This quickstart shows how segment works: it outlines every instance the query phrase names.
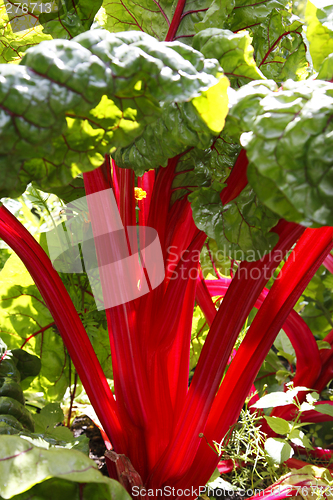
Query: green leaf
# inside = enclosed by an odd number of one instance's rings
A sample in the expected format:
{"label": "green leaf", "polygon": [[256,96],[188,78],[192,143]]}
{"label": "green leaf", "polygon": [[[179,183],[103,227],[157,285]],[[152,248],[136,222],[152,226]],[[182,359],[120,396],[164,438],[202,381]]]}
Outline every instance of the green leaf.
{"label": "green leaf", "polygon": [[187,103],[181,104],[176,103],[163,105],[162,116],[155,122],[147,126],[141,136],[132,143],[129,147],[119,148],[112,154],[117,165],[123,168],[133,168],[139,177],[149,169],[167,166],[168,158],[176,156],[191,147],[206,149],[212,144],[215,135],[220,132],[224,125],[224,120],[228,110],[227,105],[228,101],[226,93],[228,80],[223,76],[217,85],[211,88],[207,92]]}
{"label": "green leaf", "polygon": [[293,442],[292,443],[298,446],[301,446],[307,449],[313,449],[313,448],[308,438],[304,433],[304,432],[298,429],[294,429],[289,435],[289,439]]}
{"label": "green leaf", "polygon": [[90,29],[96,15],[102,4],[102,0],[62,0],[61,2],[57,1],[58,5],[49,13],[45,12],[39,16],[39,21],[44,27],[44,33],[52,35],[53,38],[71,38]]}
{"label": "green leaf", "polygon": [[[6,9],[7,1],[0,0],[0,64],[9,63],[18,63],[21,59],[28,48],[38,44],[44,40],[50,40],[51,36],[43,32],[43,28],[35,17],[31,16],[31,14],[20,11],[19,15],[15,15],[16,6],[12,8],[14,15],[8,16]],[[18,0],[15,4],[24,3],[26,6],[30,0]],[[38,12],[39,5],[43,2],[35,2],[35,11]]]}
{"label": "green leaf", "polygon": [[34,422],[32,416],[29,411],[25,408],[23,404],[12,398],[7,396],[2,396],[0,399],[0,414],[6,415],[10,415],[16,418],[22,425],[24,427],[30,431],[34,432]]}
{"label": "green leaf", "polygon": [[265,416],[264,417],[267,422],[269,426],[275,433],[283,435],[287,435],[290,432],[291,428],[291,424],[285,420],[281,418],[277,417],[273,417]]}
{"label": "green leaf", "polygon": [[4,396],[10,397],[14,399],[23,405],[24,403],[24,399],[23,392],[19,383],[8,377],[3,377],[5,378],[0,378],[0,406],[1,404],[1,398]]}
{"label": "green leaf", "polygon": [[223,30],[214,28],[210,28],[199,32],[193,39],[193,47],[203,53],[205,57],[212,57],[218,59],[223,69],[225,75],[230,79],[232,86],[237,88],[246,83],[253,80],[265,79],[264,75],[258,68],[253,58],[253,46],[250,44],[252,39],[247,31],[243,31],[238,33],[234,33],[228,30]]}
{"label": "green leaf", "polygon": [[250,407],[255,408],[270,408],[289,405],[293,403],[293,395],[290,391],[286,393],[282,392],[274,392],[266,395],[261,398],[255,403]]}
{"label": "green leaf", "polygon": [[201,351],[203,347],[205,341],[209,330],[209,327],[203,314],[199,306],[195,306],[193,315],[191,336],[190,359],[190,371],[197,365]]}
{"label": "green leaf", "polygon": [[[129,500],[129,496],[125,489],[117,482],[103,476],[97,469],[93,461],[79,451],[55,448],[47,449],[38,448],[25,440],[17,436],[0,436],[0,476],[7,479],[0,483],[0,494],[3,499],[13,498],[20,500],[31,498],[62,498],[66,499],[81,498],[96,500]],[[87,486],[79,488],[79,484],[87,484]],[[79,495],[79,491],[83,491],[83,497]],[[58,480],[49,480],[56,477]],[[21,495],[24,491],[28,494]],[[30,491],[36,484],[37,486]]]}
{"label": "green leaf", "polygon": [[12,353],[15,363],[16,361],[16,366],[20,373],[20,377],[21,381],[29,377],[35,378],[40,372],[41,366],[40,358],[36,356],[29,353],[22,349],[13,349]]}
{"label": "green leaf", "polygon": [[46,306],[37,288],[25,267],[19,258],[14,253],[7,262],[0,274],[1,286],[0,304],[2,309],[0,322],[1,334],[7,345],[12,349],[21,348],[24,344],[28,353],[38,355],[41,359],[41,370],[37,377],[30,384],[37,392],[44,391],[46,399],[61,399],[66,390],[68,383],[68,363],[61,338],[52,327],[53,319]]}
{"label": "green leaf", "polygon": [[268,18],[274,9],[280,10],[285,8],[289,2],[286,0],[270,0],[254,3],[253,0],[236,0],[234,9],[228,19],[227,28],[234,32],[243,30],[263,22]]}
{"label": "green leaf", "polygon": [[333,7],[331,3],[321,2],[317,0],[312,1],[308,0],[305,14],[307,25],[306,35],[309,42],[310,51],[314,67],[318,71],[326,57],[330,55],[333,51],[333,32],[332,17]]}
{"label": "green leaf", "polygon": [[35,427],[35,433],[51,433],[57,423],[62,423],[64,419],[64,415],[59,403],[49,403],[38,413],[34,415]]}
{"label": "green leaf", "polygon": [[209,188],[202,188],[196,191],[189,196],[191,203],[194,220],[198,228],[205,231],[207,235],[215,240],[219,249],[232,259],[254,261],[263,257],[277,242],[277,235],[268,231],[275,226],[278,220],[272,212],[259,203],[253,191],[248,187],[233,201],[223,206],[220,200],[220,192],[224,185],[217,184]]}
{"label": "green leaf", "polygon": [[[143,31],[155,37],[161,41],[165,39],[167,34],[178,3],[168,0],[162,0],[158,2],[151,0],[144,0],[139,3],[132,0],[104,0],[102,8],[98,14],[96,20],[99,25],[113,32],[132,30]],[[211,27],[219,27],[223,28],[229,14],[231,13],[235,3],[234,0],[203,0],[199,2],[190,2],[189,0],[185,2],[182,16],[179,23],[175,36],[186,43],[191,44],[192,38],[196,31]]]}
{"label": "green leaf", "polygon": [[294,451],[290,445],[284,440],[280,438],[268,438],[265,443],[264,447],[269,457],[274,464],[281,464],[293,456]]}
{"label": "green leaf", "polygon": [[[73,40],[53,40],[44,42],[28,50],[20,66],[0,65],[0,98],[2,102],[0,136],[0,183],[3,187],[0,196],[16,196],[24,190],[28,182],[34,181],[44,189],[67,185],[80,173],[100,166],[104,160],[104,154],[109,152],[111,148],[126,146],[142,133],[146,125],[156,120],[161,112],[159,101],[165,103],[186,101],[199,96],[217,83],[218,62],[204,59],[200,53],[177,42],[173,44],[160,43],[145,33],[127,33],[115,35],[103,30],[93,30],[80,35]],[[215,123],[211,123],[211,115],[205,116],[206,110],[196,109],[194,104],[191,112],[215,132]],[[220,99],[226,107],[225,96],[221,95]]]}
{"label": "green leaf", "polygon": [[331,416],[333,417],[333,405],[325,404],[319,404],[312,408],[320,413]]}
{"label": "green leaf", "polygon": [[278,82],[282,82],[290,78],[297,81],[307,78],[309,65],[306,55],[306,46],[302,34],[302,21],[296,16],[291,14],[285,10],[279,10],[273,9],[269,16],[258,26],[252,27],[254,48],[256,55],[256,61],[259,68],[265,76]]}
{"label": "green leaf", "polygon": [[[241,137],[241,143],[245,147],[250,163],[247,173],[249,182],[261,201],[269,208],[283,218],[309,226],[328,225],[333,224],[333,211],[332,192],[333,178],[331,166],[331,157],[332,127],[330,118],[333,110],[333,84],[320,81],[293,82],[289,79],[281,90],[269,93],[259,100],[258,88],[263,89],[263,84],[249,84],[241,88],[231,100],[235,103],[230,111],[231,117],[245,132]],[[246,109],[251,104],[250,112]]]}

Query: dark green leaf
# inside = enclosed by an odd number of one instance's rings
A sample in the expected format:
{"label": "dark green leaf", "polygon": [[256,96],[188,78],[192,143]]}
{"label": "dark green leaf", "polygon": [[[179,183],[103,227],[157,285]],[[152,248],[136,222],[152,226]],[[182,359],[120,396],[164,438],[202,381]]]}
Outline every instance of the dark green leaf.
{"label": "dark green leaf", "polygon": [[6,396],[2,396],[0,399],[0,414],[10,415],[16,418],[24,427],[30,431],[34,432],[34,421],[30,413],[21,403],[14,399],[10,397]]}
{"label": "dark green leaf", "polygon": [[234,9],[228,19],[227,28],[234,32],[239,31],[258,25],[266,20],[274,9],[283,9],[288,5],[288,0],[272,0],[262,1],[254,3],[253,0],[236,0]]}
{"label": "dark green leaf", "polygon": [[245,147],[250,163],[247,174],[249,182],[261,201],[269,208],[285,219],[307,225],[333,225],[333,204],[332,200],[333,180],[331,146],[332,141],[333,85],[329,83],[320,81],[294,82],[289,80],[283,86],[283,90],[268,93],[260,99],[258,88],[263,89],[263,83],[244,86],[236,93],[240,98],[230,110],[231,120],[235,120],[245,133],[241,136],[241,143]]}
{"label": "dark green leaf", "polygon": [[28,377],[35,377],[40,373],[41,365],[40,358],[25,351],[21,349],[12,349],[12,354],[16,362],[16,366],[20,373],[21,381]]}
{"label": "dark green leaf", "polygon": [[94,20],[95,16],[102,4],[102,0],[59,0],[50,13],[45,12],[39,16],[39,21],[44,27],[44,33],[52,35],[53,38],[71,38],[81,33],[89,30]]}
{"label": "dark green leaf", "polygon": [[[55,40],[44,42],[27,51],[21,66],[7,65],[0,66],[0,99],[2,103],[0,136],[1,140],[0,155],[0,196],[21,194],[29,181],[34,181],[44,189],[68,185],[80,172],[90,170],[103,164],[104,156],[111,148],[128,145],[141,134],[147,124],[157,119],[161,112],[159,100],[165,103],[187,101],[194,97],[192,114],[200,116],[214,130],[214,116],[209,107],[211,94],[217,106],[215,90],[207,90],[218,82],[215,76],[219,69],[217,61],[205,60],[200,53],[176,42],[174,51],[169,44],[160,43],[145,33],[127,33],[115,35],[103,30],[93,30],[78,36],[75,41]],[[222,97],[220,105],[226,107],[226,101]],[[207,95],[200,97],[202,91],[207,91]],[[202,110],[203,100],[206,107]]]}
{"label": "dark green leaf", "polygon": [[194,220],[199,229],[204,230],[208,236],[215,240],[219,249],[232,259],[254,261],[262,258],[276,243],[278,238],[275,233],[269,233],[270,229],[276,225],[278,219],[272,212],[259,203],[253,191],[248,187],[233,201],[223,206],[220,200],[220,192],[223,186],[216,184],[209,188],[202,188],[196,191],[189,196],[191,203]]}

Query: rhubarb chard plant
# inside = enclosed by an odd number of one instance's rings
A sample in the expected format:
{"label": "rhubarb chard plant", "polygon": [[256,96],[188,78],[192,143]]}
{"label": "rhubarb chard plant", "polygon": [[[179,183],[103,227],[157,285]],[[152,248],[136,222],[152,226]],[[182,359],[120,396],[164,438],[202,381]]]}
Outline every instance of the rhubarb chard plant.
{"label": "rhubarb chard plant", "polygon": [[[214,443],[220,443],[236,423],[248,396],[248,410],[260,423],[274,449],[288,437],[288,449],[275,461],[287,464],[291,471],[276,483],[284,488],[264,493],[270,498],[285,498],[288,491],[296,495],[300,484],[332,484],[332,451],[305,438],[304,424],[332,421],[333,310],[333,160],[333,2],[321,0],[146,0],[0,1],[0,233],[1,243],[0,336],[6,346],[0,357],[0,493],[1,499],[56,498],[104,499],[146,496],[196,499],[217,467],[224,472],[223,457],[214,451]],[[56,428],[64,415],[52,406],[42,414],[31,415],[19,390],[19,400],[11,391],[19,386],[28,400],[56,405],[70,392],[71,411],[76,393],[84,390],[98,418],[107,447],[106,458],[110,479],[102,476],[77,443]],[[21,349],[40,359],[39,369],[21,379],[7,352]],[[67,240],[66,254],[76,265],[70,270],[58,266],[50,242],[51,233]],[[87,264],[86,236],[94,244],[97,278]],[[112,299],[133,282],[132,295],[112,303]],[[311,468],[311,457],[322,457],[325,469]],[[267,383],[270,402],[259,402]],[[305,451],[302,461],[292,456],[298,449]],[[120,263],[127,259],[135,264],[127,269]]]}

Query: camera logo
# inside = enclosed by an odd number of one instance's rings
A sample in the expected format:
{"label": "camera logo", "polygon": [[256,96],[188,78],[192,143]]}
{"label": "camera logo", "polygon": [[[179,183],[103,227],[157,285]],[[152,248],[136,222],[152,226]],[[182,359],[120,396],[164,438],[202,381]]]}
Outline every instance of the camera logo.
{"label": "camera logo", "polygon": [[87,273],[98,311],[113,307],[141,297],[157,287],[164,280],[165,272],[162,250],[156,230],[150,227],[134,226],[123,227],[112,188],[86,196],[70,203],[65,207],[66,221],[59,225],[53,230],[46,233],[47,242],[50,258],[54,267],[58,272],[67,273]]}

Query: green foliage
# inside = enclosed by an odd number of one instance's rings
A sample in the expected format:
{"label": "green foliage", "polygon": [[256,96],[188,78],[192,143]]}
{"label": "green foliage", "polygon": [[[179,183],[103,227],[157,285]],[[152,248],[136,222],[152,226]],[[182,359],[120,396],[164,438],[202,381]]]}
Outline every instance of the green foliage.
{"label": "green foliage", "polygon": [[329,225],[333,224],[333,216],[331,191],[332,175],[330,149],[332,124],[330,120],[333,102],[333,84],[320,81],[293,82],[289,79],[278,92],[273,84],[269,92],[267,83],[248,84],[235,93],[233,105],[230,112],[236,133],[238,126],[244,133],[241,137],[241,143],[245,147],[250,163],[248,170],[248,180],[261,202],[280,216],[288,220],[298,222],[308,226]]}
{"label": "green foliage", "polygon": [[288,0],[270,0],[263,2],[258,2],[254,5],[252,0],[236,0],[234,9],[228,19],[227,28],[234,32],[243,30],[249,27],[256,26],[266,21],[266,20],[271,14],[274,9],[281,10],[285,9],[289,3]]}
{"label": "green foliage", "polygon": [[211,28],[199,32],[193,39],[193,47],[203,53],[205,57],[213,57],[219,60],[226,76],[230,79],[232,86],[237,88],[250,81],[264,79],[263,73],[259,70],[253,57],[253,47],[251,44],[251,38],[246,30],[239,33],[234,33],[228,30],[223,30],[215,28]]}
{"label": "green foliage", "polygon": [[[8,6],[8,2],[4,0],[0,0],[0,64],[11,63],[18,63],[21,59],[28,48],[38,44],[42,41],[51,39],[51,36],[44,33],[43,28],[38,22],[38,20],[27,13],[20,12],[20,15],[9,18],[6,9],[6,3]],[[23,3],[27,4],[27,2],[17,0],[16,4]],[[16,7],[12,9],[15,14]],[[24,34],[23,36],[22,30],[24,30]],[[36,12],[38,12],[38,5],[37,8]]]}
{"label": "green foliage", "polygon": [[[218,126],[218,130],[213,131],[207,126],[198,112],[195,106],[195,100],[182,104],[175,103],[167,104],[162,107],[162,116],[153,123],[147,126],[142,134],[130,147],[118,148],[113,156],[118,166],[124,168],[133,168],[138,176],[143,175],[148,169],[157,168],[160,166],[166,167],[168,158],[173,157],[187,150],[186,149],[195,147],[205,151],[213,142],[215,133],[220,131],[223,126],[223,122]],[[221,94],[225,94],[228,83],[225,78],[220,80]],[[220,115],[223,119],[227,111],[226,106],[224,105]]]}
{"label": "green foliage", "polygon": [[[41,371],[33,381],[29,379],[23,382],[23,387],[31,392],[43,392],[45,400],[52,401],[57,401],[61,400],[70,382],[69,381],[69,366],[70,360],[60,336],[51,316],[37,288],[25,267],[18,257],[13,253],[0,274],[2,285],[0,299],[2,310],[0,321],[1,336],[10,349],[14,349],[24,347],[29,353],[38,355],[41,360]],[[106,320],[102,312],[97,311],[94,299],[91,295],[89,284],[86,275],[64,275],[64,281],[86,328],[88,334],[107,377],[112,378],[112,368],[110,360],[110,349],[106,325]],[[40,239],[42,244],[44,239]]]}
{"label": "green foliage", "polygon": [[306,79],[308,75],[308,63],[306,55],[306,47],[302,33],[302,23],[298,17],[290,14],[287,10],[279,10],[273,9],[269,16],[258,26],[252,28],[254,49],[256,54],[256,63],[265,76],[278,82],[282,82],[290,78],[296,81]]}
{"label": "green foliage", "polygon": [[[177,43],[173,50],[169,44],[159,43],[144,33],[125,33],[121,35],[114,35],[102,30],[94,30],[80,35],[72,41],[54,40],[44,42],[27,51],[20,66],[4,65],[0,66],[0,98],[2,102],[0,136],[2,146],[0,150],[0,196],[16,196],[24,191],[28,182],[35,181],[44,189],[57,188],[70,183],[81,172],[93,169],[103,163],[104,155],[112,148],[126,146],[142,133],[146,125],[156,120],[162,112],[159,102],[182,102],[198,96],[218,81],[215,77],[219,69],[217,61],[205,60],[201,54]],[[210,127],[209,92],[204,100],[205,110],[200,109],[204,102],[199,99],[193,102],[192,116],[199,112],[203,121]],[[221,105],[226,106],[226,100],[222,98]],[[217,97],[213,91],[214,104]]]}
{"label": "green foliage", "polygon": [[314,67],[318,72],[326,57],[332,53],[333,49],[333,36],[332,13],[333,11],[331,2],[324,3],[317,0],[313,1],[308,0],[306,7],[305,15],[307,24],[306,36],[309,41],[310,51]]}
{"label": "green foliage", "polygon": [[33,356],[24,351],[16,350],[12,352],[7,351],[7,346],[1,341],[0,343],[1,347],[0,352],[1,356],[0,361],[0,435],[5,434],[14,434],[25,428],[30,431],[34,431],[34,422],[32,416],[25,406],[25,401],[22,389],[20,385],[20,381],[27,377],[34,377],[40,372],[40,360],[35,356]]}
{"label": "green foliage", "polygon": [[321,339],[329,333],[333,327],[332,315],[333,311],[333,276],[327,269],[321,266],[307,287],[304,291],[297,304],[296,309],[301,315],[308,325],[313,333],[317,338]]}
{"label": "green foliage", "polygon": [[200,354],[208,333],[209,327],[203,314],[198,305],[194,309],[192,324],[191,340],[190,361],[190,370],[194,369],[198,362]]}
{"label": "green foliage", "polygon": [[266,435],[260,428],[259,422],[260,418],[246,407],[241,410],[238,421],[221,443],[214,443],[217,451],[223,460],[232,460],[233,466],[233,470],[229,473],[223,475],[227,480],[230,485],[229,489],[242,489],[265,488],[275,482],[283,470],[282,468],[274,466],[270,461],[265,450]]}
{"label": "green foliage", "polygon": [[0,483],[0,498],[5,499],[13,498],[19,500],[45,498],[52,498],[102,500],[129,500],[129,495],[119,483],[104,476],[96,469],[94,462],[79,451],[56,448],[44,449],[34,445],[18,436],[0,436],[0,476],[7,479]]}
{"label": "green foliage", "polygon": [[44,27],[43,33],[52,35],[53,38],[73,38],[79,34],[89,30],[94,20],[94,18],[102,4],[102,0],[66,0],[57,2],[57,8],[52,10],[50,13],[44,13],[39,16],[39,21]]}
{"label": "green foliage", "polygon": [[232,259],[254,261],[261,258],[274,247],[277,241],[277,235],[268,231],[275,226],[278,220],[276,216],[259,202],[254,193],[249,187],[244,189],[240,195],[229,203],[223,206],[220,199],[220,192],[224,185],[214,183],[210,188],[202,188],[189,195],[194,219],[199,229],[204,229],[207,235],[215,240],[219,249],[223,249],[224,253]]}
{"label": "green foliage", "polygon": [[[161,41],[165,39],[173,16],[175,12],[176,2],[168,0],[163,0],[157,3],[152,0],[145,0],[139,4],[132,0],[118,0],[114,1],[104,0],[102,9],[97,18],[98,23],[103,27],[113,32],[132,30],[141,30],[155,37]],[[205,0],[200,2],[199,6],[191,4],[185,6],[184,13],[177,30],[177,37],[186,43],[191,44],[192,38],[197,31],[214,26],[223,27],[234,6],[234,0],[230,1],[224,0]]]}

